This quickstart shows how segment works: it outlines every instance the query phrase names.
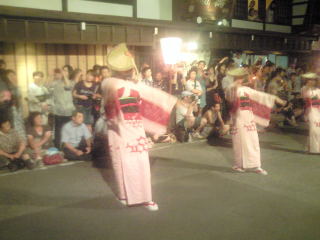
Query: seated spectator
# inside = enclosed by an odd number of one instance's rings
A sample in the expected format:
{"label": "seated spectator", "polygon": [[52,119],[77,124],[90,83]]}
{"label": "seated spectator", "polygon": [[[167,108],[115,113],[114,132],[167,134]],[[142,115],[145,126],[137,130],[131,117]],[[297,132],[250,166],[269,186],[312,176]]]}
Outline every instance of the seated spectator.
{"label": "seated spectator", "polygon": [[[212,134],[218,135],[221,136],[225,134],[229,131],[229,125],[226,125],[223,120],[221,114],[221,108],[219,103],[214,103],[204,114],[202,117],[200,122],[200,126],[196,129],[193,135],[194,137],[198,138],[202,138],[207,137]],[[218,122],[220,124],[217,124],[217,120]]]}
{"label": "seated spectator", "polygon": [[91,134],[88,128],[83,122],[84,116],[82,112],[75,110],[72,115],[72,120],[63,126],[61,136],[62,134],[61,141],[63,146],[63,150],[66,159],[71,160],[91,160]]}
{"label": "seated spectator", "polygon": [[11,128],[11,124],[9,120],[3,116],[1,116],[0,123],[0,166],[2,167],[6,166],[12,171],[14,171],[24,167],[25,166],[30,169],[34,168],[36,165],[35,161],[31,159],[29,155],[25,152],[26,146],[25,142],[14,129]]}
{"label": "seated spectator", "polygon": [[44,86],[44,74],[38,71],[33,73],[33,76],[34,82],[29,85],[28,90],[28,95],[29,111],[32,112],[40,112],[43,119],[43,124],[47,124],[48,120],[49,106],[49,93],[48,89]]}
{"label": "seated spectator", "polygon": [[187,91],[183,91],[181,95],[181,101],[177,104],[176,109],[176,124],[177,128],[176,131],[177,131],[176,135],[177,139],[181,142],[190,141],[192,141],[191,132],[192,132],[194,128],[196,123],[196,119],[193,113],[198,111],[198,107],[197,103],[198,101],[193,94],[193,93]]}
{"label": "seated spectator", "polygon": [[47,126],[43,124],[43,120],[40,112],[32,112],[29,116],[29,122],[28,126],[27,131],[28,146],[27,151],[32,158],[32,159],[36,159],[39,164],[39,166],[42,166],[44,157],[47,156],[49,151],[55,151],[57,155],[58,153],[60,156],[60,162],[62,162],[63,158],[61,153],[58,152],[58,149],[53,149],[52,133],[51,129]]}
{"label": "seated spectator", "polygon": [[142,72],[142,83],[143,83],[148,86],[153,86],[152,72],[150,67],[145,67],[144,69],[143,67],[141,74]]}

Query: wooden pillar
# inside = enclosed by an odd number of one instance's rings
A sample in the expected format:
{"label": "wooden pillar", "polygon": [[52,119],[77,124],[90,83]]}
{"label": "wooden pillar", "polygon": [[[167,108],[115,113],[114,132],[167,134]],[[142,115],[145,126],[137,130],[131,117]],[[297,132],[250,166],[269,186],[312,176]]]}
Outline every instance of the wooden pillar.
{"label": "wooden pillar", "polygon": [[103,46],[101,45],[96,45],[96,64],[103,65],[104,65],[103,56],[104,52],[103,54]]}
{"label": "wooden pillar", "polygon": [[95,55],[95,46],[93,45],[87,45],[87,63],[88,69],[92,69],[92,67],[96,64]]}
{"label": "wooden pillar", "polygon": [[22,42],[17,42],[19,43],[15,43],[15,56],[17,64],[17,85],[19,89],[20,93],[22,97],[22,105],[24,118],[28,115],[28,105],[26,99],[28,95],[28,83],[29,85],[28,78],[28,72],[29,74],[27,63],[27,58],[26,43]]}

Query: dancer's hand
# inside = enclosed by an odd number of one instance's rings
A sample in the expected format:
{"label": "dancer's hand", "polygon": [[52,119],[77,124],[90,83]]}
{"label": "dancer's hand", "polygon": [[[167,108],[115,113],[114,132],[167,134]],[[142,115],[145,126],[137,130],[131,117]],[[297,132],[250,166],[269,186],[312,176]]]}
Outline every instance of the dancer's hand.
{"label": "dancer's hand", "polygon": [[78,156],[82,156],[84,153],[80,150],[76,150],[75,154]]}
{"label": "dancer's hand", "polygon": [[91,153],[91,147],[86,147],[86,152],[87,154]]}
{"label": "dancer's hand", "polygon": [[287,103],[288,102],[279,98],[276,98],[276,103],[281,104],[279,105],[285,106]]}

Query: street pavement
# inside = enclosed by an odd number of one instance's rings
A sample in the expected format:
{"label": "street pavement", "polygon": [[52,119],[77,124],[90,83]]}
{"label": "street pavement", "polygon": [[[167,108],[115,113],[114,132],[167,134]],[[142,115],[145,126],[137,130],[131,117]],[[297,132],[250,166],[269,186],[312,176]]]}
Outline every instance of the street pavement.
{"label": "street pavement", "polygon": [[104,177],[109,170],[100,170],[93,168],[89,162],[74,162],[61,166],[56,166],[43,170],[26,170],[13,173],[0,173],[0,240],[83,240],[120,240],[124,239],[133,240],[213,240],[320,240],[320,156],[307,154],[304,151],[307,140],[306,131],[293,131],[289,129],[260,134],[261,152],[263,168],[269,172],[269,176],[263,176],[252,173],[235,173],[231,171],[233,156],[230,137],[220,141],[214,140],[208,142],[203,140],[190,143],[162,144],[157,145],[150,151],[151,159],[152,182],[154,199],[159,205],[159,212],[150,212],[142,207],[124,207],[115,198]]}

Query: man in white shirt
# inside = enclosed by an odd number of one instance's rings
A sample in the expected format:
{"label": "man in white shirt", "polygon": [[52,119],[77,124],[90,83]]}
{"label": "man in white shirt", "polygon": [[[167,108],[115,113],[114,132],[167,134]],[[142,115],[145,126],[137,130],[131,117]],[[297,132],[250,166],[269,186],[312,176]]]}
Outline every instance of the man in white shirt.
{"label": "man in white shirt", "polygon": [[196,96],[198,97],[197,105],[198,104],[200,104],[200,97],[203,93],[202,88],[200,82],[196,80],[197,72],[195,69],[191,69],[189,72],[189,79],[187,80],[185,88],[186,88],[186,91],[190,92]]}
{"label": "man in white shirt", "polygon": [[72,114],[72,120],[64,125],[62,129],[61,138],[61,142],[63,145],[63,150],[65,157],[69,160],[91,160],[90,152],[91,154],[91,139],[92,135],[86,125],[83,123],[84,117],[82,112],[75,110]]}

